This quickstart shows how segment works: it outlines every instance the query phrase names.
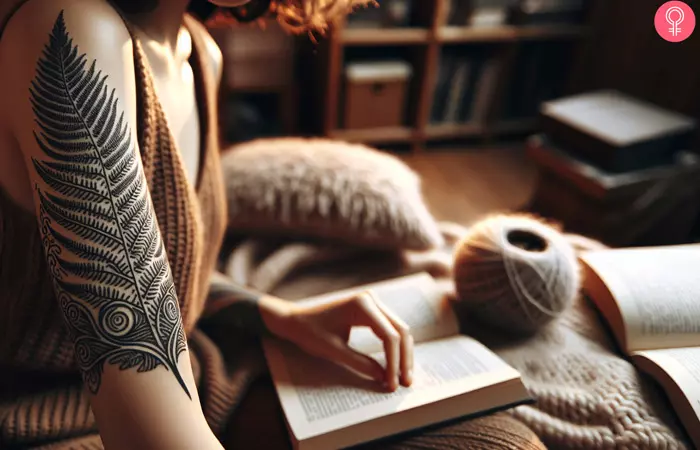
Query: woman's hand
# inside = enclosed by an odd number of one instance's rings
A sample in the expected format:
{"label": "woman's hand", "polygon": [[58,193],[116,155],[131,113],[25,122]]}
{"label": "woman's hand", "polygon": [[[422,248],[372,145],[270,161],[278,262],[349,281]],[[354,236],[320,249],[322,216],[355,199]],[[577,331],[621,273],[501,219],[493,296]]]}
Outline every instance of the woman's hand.
{"label": "woman's hand", "polygon": [[[309,354],[334,362],[381,383],[390,391],[396,390],[399,385],[408,386],[412,383],[413,357],[413,349],[414,343],[408,326],[399,318],[374,298],[370,291],[355,296],[312,305],[296,304],[267,296],[260,299],[261,312],[270,332],[277,336],[293,343]],[[382,367],[376,360],[349,347],[348,342],[351,328],[357,326],[368,326],[383,343],[387,368]]]}

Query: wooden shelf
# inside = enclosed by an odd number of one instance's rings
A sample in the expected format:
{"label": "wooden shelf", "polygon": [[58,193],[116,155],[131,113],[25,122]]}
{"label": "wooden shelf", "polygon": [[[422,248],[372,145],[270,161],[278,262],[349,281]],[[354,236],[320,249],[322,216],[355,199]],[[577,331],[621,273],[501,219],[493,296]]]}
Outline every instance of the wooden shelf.
{"label": "wooden shelf", "polygon": [[419,134],[409,127],[391,127],[368,129],[338,129],[331,131],[329,138],[352,142],[373,143],[377,144],[384,143],[411,143],[424,140],[428,141],[456,139],[474,137],[482,137],[488,134],[503,135],[535,132],[538,123],[536,118],[506,120],[496,124],[488,125],[477,123],[438,124],[429,125],[424,132]]}
{"label": "wooden shelf", "polygon": [[563,25],[551,25],[549,26],[537,26],[517,27],[516,35],[518,40],[556,39],[562,39],[577,38],[585,36],[589,30],[585,26]]}
{"label": "wooden shelf", "polygon": [[429,30],[422,28],[414,28],[374,29],[370,28],[366,29],[361,29],[343,29],[341,33],[340,39],[343,44],[349,46],[368,46],[389,45],[426,44],[429,40]]}
{"label": "wooden shelf", "polygon": [[[510,87],[522,55],[529,52],[528,46],[521,43],[558,41],[572,48],[552,49],[552,58],[557,58],[554,53],[583,51],[576,45],[590,34],[590,27],[582,25],[541,25],[533,26],[505,25],[493,27],[443,26],[444,14],[450,0],[414,0],[411,21],[420,27],[380,28],[348,28],[344,20],[337,21],[327,40],[317,47],[322,50],[322,58],[312,57],[318,64],[315,70],[318,77],[318,85],[323,91],[317,98],[323,103],[319,109],[320,132],[325,136],[341,140],[371,144],[409,144],[414,152],[421,152],[427,143],[465,138],[489,142],[495,138],[530,134],[537,130],[538,123],[536,119],[509,120],[502,117],[510,93]],[[394,52],[411,65],[414,70],[407,87],[410,92],[406,106],[406,115],[409,119],[405,126],[368,129],[338,129],[339,117],[343,108],[343,67],[347,61],[383,57],[386,52],[378,51],[390,47],[403,47]],[[489,57],[497,58],[499,62],[494,76],[491,96],[487,105],[486,123],[430,124],[430,118],[436,87],[440,77],[441,56],[455,50],[452,46],[493,42],[493,48],[489,49]],[[469,49],[464,49],[464,56],[468,57]]]}
{"label": "wooden shelf", "polygon": [[484,133],[485,129],[484,125],[477,123],[463,123],[459,124],[437,124],[428,126],[425,132],[425,136],[427,140],[452,139],[480,136]]}
{"label": "wooden shelf", "polygon": [[352,142],[379,143],[406,143],[414,141],[414,131],[408,127],[387,127],[385,128],[363,129],[339,129],[331,131],[330,136],[333,139],[337,139]]}
{"label": "wooden shelf", "polygon": [[[576,38],[583,35],[586,27],[574,26],[532,26],[524,27],[503,25],[498,27],[460,27],[450,26],[438,28],[436,40],[442,43],[495,42],[504,41],[509,42],[523,40],[554,39]],[[410,45],[415,44],[427,44],[430,40],[430,33],[428,29],[420,28],[408,28],[364,29],[358,28],[356,29],[343,29],[340,36],[340,41],[343,45],[350,46]]]}
{"label": "wooden shelf", "polygon": [[575,26],[536,26],[528,27],[510,26],[488,27],[441,27],[437,33],[437,41],[444,43],[494,42],[508,42],[526,40],[575,38],[581,36],[585,33],[585,27]]}
{"label": "wooden shelf", "polygon": [[437,41],[444,43],[457,43],[480,42],[487,42],[510,41],[514,40],[515,35],[513,27],[454,27],[450,26],[440,28],[437,33]]}

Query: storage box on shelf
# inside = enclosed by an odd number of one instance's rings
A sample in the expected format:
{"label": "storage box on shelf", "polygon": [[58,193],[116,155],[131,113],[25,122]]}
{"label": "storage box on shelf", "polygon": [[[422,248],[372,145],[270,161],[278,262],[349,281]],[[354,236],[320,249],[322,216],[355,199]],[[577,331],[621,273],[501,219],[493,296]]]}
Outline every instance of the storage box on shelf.
{"label": "storage box on shelf", "polygon": [[387,62],[357,62],[348,65],[345,70],[344,127],[348,129],[399,127],[405,123],[405,107],[408,85],[412,72],[409,64],[399,61],[389,61]]}
{"label": "storage box on shelf", "polygon": [[[524,27],[507,23],[510,8],[518,3],[514,0],[467,0],[465,7],[462,0],[413,0],[398,9],[404,11],[404,19],[394,22],[404,25],[394,26],[378,19],[373,25],[355,18],[335,24],[320,47],[315,50],[325,63],[317,71],[323,91],[321,95],[323,122],[321,131],[325,135],[372,143],[408,143],[417,151],[428,141],[473,137],[486,139],[508,134],[530,133],[536,128],[535,114],[528,116],[504,114],[503,104],[512,80],[518,76],[515,63],[522,48],[528,43],[568,42],[570,49],[587,30],[583,25],[559,25],[555,23]],[[359,49],[374,49],[390,58],[390,48],[403,47],[410,50],[412,56],[409,62],[413,69],[408,95],[400,99],[407,113],[403,122],[396,125],[377,125],[373,128],[349,129],[343,119],[350,107],[343,102],[351,98],[344,95],[346,66],[354,61],[348,54]],[[446,84],[452,92],[461,96],[446,112],[456,112],[455,120],[434,120],[435,104]],[[466,64],[453,66],[452,73],[441,73],[445,54],[461,52]],[[489,46],[488,57],[477,63],[469,61],[476,48]]]}

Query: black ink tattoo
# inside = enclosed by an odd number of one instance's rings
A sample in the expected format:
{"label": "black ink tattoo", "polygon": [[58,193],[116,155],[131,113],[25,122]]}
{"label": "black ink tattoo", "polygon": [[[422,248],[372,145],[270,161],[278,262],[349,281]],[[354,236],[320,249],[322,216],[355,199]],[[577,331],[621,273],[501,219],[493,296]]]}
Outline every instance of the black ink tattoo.
{"label": "black ink tattoo", "polygon": [[186,341],[172,276],[143,173],[124,113],[120,111],[114,90],[107,87],[107,76],[97,69],[94,59],[89,65],[85,54],[81,54],[68,35],[62,11],[58,17],[37,66],[37,71],[30,90],[32,105],[40,131],[34,136],[46,159],[33,161],[36,171],[50,190],[38,189],[40,225],[49,268],[53,274],[58,299],[75,343],[75,356],[86,384],[93,393],[98,392],[105,363],[115,365],[121,370],[135,369],[141,373],[162,366],[171,371],[187,394],[192,398],[177,365],[179,355],[186,350]]}
{"label": "black ink tattoo", "polygon": [[257,336],[268,335],[268,330],[262,318],[259,306],[259,301],[262,295],[237,285],[232,282],[217,281],[210,284],[207,300],[210,309],[216,311],[212,316],[204,317],[204,321],[221,323],[228,326],[232,326],[240,331]]}

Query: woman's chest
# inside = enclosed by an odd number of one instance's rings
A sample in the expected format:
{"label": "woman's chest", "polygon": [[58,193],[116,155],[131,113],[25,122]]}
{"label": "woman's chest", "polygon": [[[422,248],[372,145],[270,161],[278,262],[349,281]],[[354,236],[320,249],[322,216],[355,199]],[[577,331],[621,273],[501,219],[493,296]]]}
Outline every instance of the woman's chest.
{"label": "woman's chest", "polygon": [[200,124],[200,118],[198,112],[195,81],[192,67],[186,59],[181,61],[173,60],[164,62],[155,55],[149,55],[148,48],[144,51],[152,67],[152,75],[155,92],[167,122],[167,127],[171,135],[189,181],[193,186],[197,183],[202,150],[202,133],[206,131]]}
{"label": "woman's chest", "polygon": [[188,78],[180,80],[166,79],[156,79],[154,82],[156,90],[171,133],[181,159],[189,181],[195,186],[200,163],[201,130],[195,96],[194,84],[191,80],[191,68],[188,75],[184,75]]}

